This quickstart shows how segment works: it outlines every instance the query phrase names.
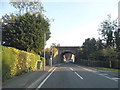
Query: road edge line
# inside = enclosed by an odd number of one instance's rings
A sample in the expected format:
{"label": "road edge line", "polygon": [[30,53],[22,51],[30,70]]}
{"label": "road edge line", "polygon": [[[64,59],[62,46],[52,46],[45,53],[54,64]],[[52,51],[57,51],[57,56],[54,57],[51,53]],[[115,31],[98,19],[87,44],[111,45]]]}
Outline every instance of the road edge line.
{"label": "road edge line", "polygon": [[51,73],[43,80],[37,88],[36,90],[40,90],[38,89],[42,87],[42,86],[52,74],[55,70],[57,67],[55,67]]}
{"label": "road edge line", "polygon": [[[47,78],[47,75],[56,67],[53,67],[49,69],[48,72],[47,72],[39,78],[33,83],[27,86],[26,88],[31,88],[36,84],[37,84],[40,85],[38,84],[42,77],[42,80],[44,80],[46,76]],[[37,87],[36,85],[35,89]]]}

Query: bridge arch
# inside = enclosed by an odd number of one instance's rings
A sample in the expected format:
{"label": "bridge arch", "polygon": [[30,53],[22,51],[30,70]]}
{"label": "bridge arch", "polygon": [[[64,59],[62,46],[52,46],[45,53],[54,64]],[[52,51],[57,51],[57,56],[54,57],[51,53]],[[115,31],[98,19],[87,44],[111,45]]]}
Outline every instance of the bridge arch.
{"label": "bridge arch", "polygon": [[58,50],[59,61],[56,62],[63,63],[64,61],[63,55],[68,54],[72,54],[70,56],[71,58],[73,54],[74,58],[74,62],[76,59],[76,58],[78,51],[80,47],[78,46],[58,46],[56,47]]}
{"label": "bridge arch", "polygon": [[62,64],[64,62],[69,62],[69,61],[71,58],[74,62],[75,58],[72,57],[75,56],[73,52],[72,51],[64,50],[66,51],[62,51],[60,55],[62,56],[60,57],[61,59]]}

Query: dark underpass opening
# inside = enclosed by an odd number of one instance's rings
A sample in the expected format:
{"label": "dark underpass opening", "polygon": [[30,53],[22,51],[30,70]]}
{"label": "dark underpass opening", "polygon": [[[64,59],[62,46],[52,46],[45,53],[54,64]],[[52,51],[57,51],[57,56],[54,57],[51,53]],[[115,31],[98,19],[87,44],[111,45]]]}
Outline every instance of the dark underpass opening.
{"label": "dark underpass opening", "polygon": [[73,53],[70,51],[65,51],[61,53],[61,63],[74,63],[75,61],[75,57],[74,53]]}

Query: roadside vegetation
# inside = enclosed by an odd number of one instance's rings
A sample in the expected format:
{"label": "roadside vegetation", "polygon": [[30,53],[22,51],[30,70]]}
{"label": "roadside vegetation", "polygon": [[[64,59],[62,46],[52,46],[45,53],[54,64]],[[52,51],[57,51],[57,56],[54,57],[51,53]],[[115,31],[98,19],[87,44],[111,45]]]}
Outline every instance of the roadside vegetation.
{"label": "roadside vegetation", "polygon": [[94,67],[97,69],[102,70],[115,71],[120,72],[120,69],[107,68],[101,67]]}
{"label": "roadside vegetation", "polygon": [[[50,52],[52,48],[53,56],[57,53],[57,49],[54,47],[56,46],[53,42],[53,45],[45,50],[46,54],[46,58],[43,58],[44,54],[43,55],[44,49],[44,33],[49,32],[50,32],[50,21],[44,14],[44,9],[41,2],[26,2],[29,1],[23,2],[18,2],[18,0],[15,1],[17,2],[10,2],[10,4],[18,10],[18,13],[13,13],[4,15],[1,19],[2,29],[2,57],[2,76],[3,82],[7,80],[23,73],[30,72],[36,70],[41,69],[42,65],[42,61],[46,61],[46,65],[48,65],[48,61],[50,57]],[[76,59],[76,63],[78,63],[84,65],[96,67],[102,67],[97,69],[113,68],[115,69],[106,69],[109,70],[113,70],[120,69],[120,29],[118,29],[118,25],[117,19],[115,20],[111,20],[111,16],[109,14],[108,18],[101,23],[99,28],[98,30],[99,34],[100,32],[101,38],[97,39],[93,38],[87,38],[83,44],[80,48]],[[50,36],[50,33],[46,33],[46,40],[49,40]]]}
{"label": "roadside vegetation", "polygon": [[[7,14],[2,17],[2,44],[3,46],[14,47],[18,49],[23,50],[29,52],[34,52],[38,54],[41,54],[43,50],[44,46],[44,33],[50,31],[49,29],[50,25],[50,21],[44,14],[43,16],[41,2],[11,2],[11,6],[12,5],[17,9],[20,11],[16,14],[12,14],[8,15]],[[50,34],[47,33],[46,35],[46,39],[47,41],[50,37]],[[35,7],[39,7],[40,8],[35,8]],[[23,12],[24,11],[26,12]]]}
{"label": "roadside vegetation", "polygon": [[3,82],[18,75],[20,75],[24,73],[29,72],[36,70],[38,70],[42,68],[43,61],[45,61],[44,57],[43,59],[44,39],[44,34],[45,32],[46,33],[46,41],[47,40],[50,38],[50,33],[47,33],[46,32],[51,32],[50,31],[50,21],[44,14],[44,9],[41,2],[29,2],[28,0],[21,2],[21,0],[17,0],[13,2],[11,0],[10,4],[15,8],[16,8],[17,13],[12,13],[4,15],[1,19],[2,29],[2,43],[1,41],[2,47],[1,45],[2,49],[2,78]]}
{"label": "roadside vegetation", "polygon": [[118,27],[118,20],[116,19],[117,20],[112,20],[110,15],[108,15],[108,19],[105,19],[99,26],[99,27],[98,31],[101,37],[102,38],[97,39],[93,38],[87,38],[83,44],[78,52],[77,58],[78,56],[78,58],[76,62],[77,63],[85,65],[94,67],[98,67],[113,68],[120,69],[120,29]]}
{"label": "roadside vegetation", "polygon": [[34,53],[24,52],[26,51],[19,50],[15,48],[2,46],[2,76],[3,82],[6,81],[6,80],[18,75],[29,72],[39,69],[39,67],[41,67],[39,64],[37,67],[37,63],[38,61],[36,60],[39,60],[39,62],[42,62],[42,60],[40,60],[40,56]]}

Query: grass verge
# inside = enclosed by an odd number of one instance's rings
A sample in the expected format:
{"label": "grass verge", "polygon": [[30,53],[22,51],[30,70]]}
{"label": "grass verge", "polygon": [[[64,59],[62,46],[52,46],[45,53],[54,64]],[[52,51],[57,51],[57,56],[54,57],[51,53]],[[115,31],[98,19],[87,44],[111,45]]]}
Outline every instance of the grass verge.
{"label": "grass verge", "polygon": [[96,69],[103,70],[113,71],[117,71],[120,72],[120,69],[116,69],[110,68],[99,67],[95,67]]}

